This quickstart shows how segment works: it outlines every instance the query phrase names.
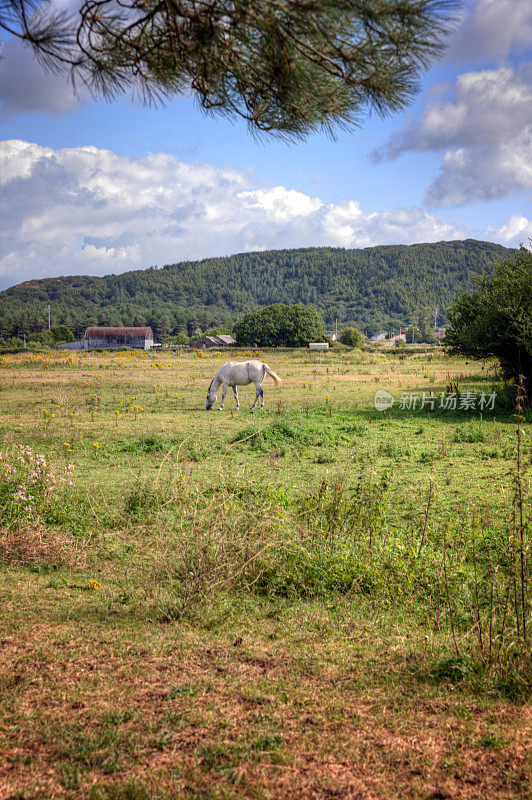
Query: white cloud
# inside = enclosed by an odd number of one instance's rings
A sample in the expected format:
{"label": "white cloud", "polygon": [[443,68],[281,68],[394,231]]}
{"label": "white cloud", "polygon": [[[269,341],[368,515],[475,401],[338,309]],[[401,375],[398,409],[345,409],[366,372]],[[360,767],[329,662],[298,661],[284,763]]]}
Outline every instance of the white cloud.
{"label": "white cloud", "polygon": [[440,173],[427,189],[425,201],[432,205],[459,205],[475,199],[491,200],[532,186],[532,68],[526,67],[516,72],[508,66],[497,69],[466,73],[457,77],[453,100],[430,104],[420,121],[409,123],[391,138],[385,147],[373,153],[375,162],[395,158],[406,151],[445,151]]}
{"label": "white cloud", "polygon": [[17,178],[29,178],[33,167],[39,160],[52,157],[55,153],[51,148],[39,147],[27,142],[19,140],[9,140],[2,142],[0,150],[0,185]]}
{"label": "white cloud", "polygon": [[527,245],[528,241],[532,241],[532,221],[521,214],[513,214],[505,225],[498,229],[488,228],[486,231],[498,241],[504,244],[523,244]]}
{"label": "white cloud", "polygon": [[[356,201],[336,205],[282,186],[267,188],[253,185],[249,171],[215,167],[206,163],[186,164],[171,155],[160,153],[137,159],[90,147],[54,150],[25,142],[9,141],[0,143],[2,216],[0,286],[6,287],[27,279],[68,274],[102,274],[236,252],[322,245],[352,247],[464,238],[469,232],[418,208],[366,213]],[[509,242],[525,229],[519,221],[511,220],[507,226],[489,237]]]}
{"label": "white cloud", "polygon": [[513,51],[518,51],[529,46],[532,41],[532,15],[530,9],[530,0],[478,0],[474,6],[463,15],[462,23],[450,43],[446,58],[455,61],[471,61],[478,58],[504,59]]}
{"label": "white cloud", "polygon": [[239,198],[243,200],[246,207],[264,213],[266,217],[274,222],[285,222],[297,217],[306,217],[317,211],[322,204],[321,200],[310,197],[294,190],[288,190],[280,185],[268,191],[258,190],[239,193]]}

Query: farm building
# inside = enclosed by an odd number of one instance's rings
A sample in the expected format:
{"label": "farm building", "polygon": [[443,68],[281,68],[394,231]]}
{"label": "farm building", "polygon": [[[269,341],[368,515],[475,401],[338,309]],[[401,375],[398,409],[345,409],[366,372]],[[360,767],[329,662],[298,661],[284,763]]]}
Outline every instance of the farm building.
{"label": "farm building", "polygon": [[401,333],[394,336],[392,336],[387,340],[385,340],[391,344],[395,344],[398,341],[402,341],[406,343],[406,334]]}
{"label": "farm building", "polygon": [[106,348],[127,347],[146,350],[153,346],[153,333],[151,327],[88,327],[85,333],[85,339],[88,343],[88,348]]}
{"label": "farm building", "polygon": [[123,347],[148,350],[154,345],[153,334],[151,327],[105,327],[96,326],[87,328],[84,339],[58,346],[65,349],[72,349],[117,348]]}
{"label": "farm building", "polygon": [[218,335],[216,336],[206,336],[196,343],[191,344],[191,347],[197,349],[222,348],[231,346],[236,344],[236,340],[230,335]]}

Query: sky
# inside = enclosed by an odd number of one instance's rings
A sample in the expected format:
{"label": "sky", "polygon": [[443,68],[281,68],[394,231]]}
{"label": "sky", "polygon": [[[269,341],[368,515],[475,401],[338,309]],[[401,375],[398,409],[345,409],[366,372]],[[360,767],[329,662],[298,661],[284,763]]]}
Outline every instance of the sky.
{"label": "sky", "polygon": [[94,100],[83,92],[76,96],[65,77],[44,73],[21,43],[4,40],[0,65],[0,290],[27,280],[73,274],[100,275],[246,251],[317,246],[350,248],[474,238],[516,246],[532,238],[532,12],[529,0],[467,0],[445,53],[425,74],[416,100],[400,113],[383,120],[375,116],[364,119],[360,127],[333,140],[319,133],[291,145],[271,138],[258,141],[249,134],[245,122],[205,116],[191,97],[179,97],[162,108],[148,108],[128,96],[111,103]]}

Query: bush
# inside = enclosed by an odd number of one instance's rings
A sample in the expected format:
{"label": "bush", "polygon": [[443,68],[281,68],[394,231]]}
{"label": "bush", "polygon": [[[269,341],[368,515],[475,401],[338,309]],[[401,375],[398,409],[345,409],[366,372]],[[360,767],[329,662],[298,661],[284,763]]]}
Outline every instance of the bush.
{"label": "bush", "polygon": [[75,341],[75,338],[72,332],[64,325],[62,325],[55,327],[51,328],[50,332],[56,344]]}
{"label": "bush", "polygon": [[364,342],[364,338],[362,334],[359,330],[354,327],[345,327],[341,332],[339,337],[339,341],[343,344],[350,347],[360,347]]}

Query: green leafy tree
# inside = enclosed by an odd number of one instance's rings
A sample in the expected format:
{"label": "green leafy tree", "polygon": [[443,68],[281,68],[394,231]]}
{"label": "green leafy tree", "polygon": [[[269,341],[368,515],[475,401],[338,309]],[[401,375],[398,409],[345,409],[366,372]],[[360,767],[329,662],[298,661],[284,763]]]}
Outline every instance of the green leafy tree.
{"label": "green leafy tree", "polygon": [[184,331],[180,331],[176,336],[175,339],[176,344],[182,345],[186,345],[189,344],[190,340],[186,333]]}
{"label": "green leafy tree", "polygon": [[324,323],[320,314],[314,308],[297,305],[274,304],[261,310],[247,315],[234,326],[233,333],[238,345],[281,346],[296,347],[307,345],[309,342],[324,339]]}
{"label": "green leafy tree", "polygon": [[72,332],[64,325],[60,325],[52,328],[50,332],[56,344],[60,343],[76,341]]}
{"label": "green leafy tree", "polygon": [[460,297],[449,310],[450,327],[446,330],[445,345],[450,352],[477,358],[498,357],[505,378],[517,379],[520,374],[524,375],[527,383],[528,403],[532,404],[530,381],[532,370],[532,253],[522,245],[515,254],[504,260],[499,261],[492,277],[484,277],[479,280],[479,288],[477,292]]}
{"label": "green leafy tree", "polygon": [[342,330],[339,337],[339,341],[343,344],[350,347],[359,347],[363,344],[364,340],[363,334],[356,328],[351,326],[348,326]]}
{"label": "green leafy tree", "polygon": [[444,38],[452,26],[452,11],[459,5],[456,0],[81,0],[79,12],[54,11],[51,3],[34,0],[5,0],[0,7],[0,27],[29,44],[48,69],[69,69],[97,95],[114,97],[128,89],[140,90],[149,100],[158,100],[191,91],[206,112],[245,117],[253,132],[273,132],[289,138],[303,137],[314,131],[358,124],[361,112],[372,109],[382,115],[401,109],[417,91],[419,75],[441,49]]}

